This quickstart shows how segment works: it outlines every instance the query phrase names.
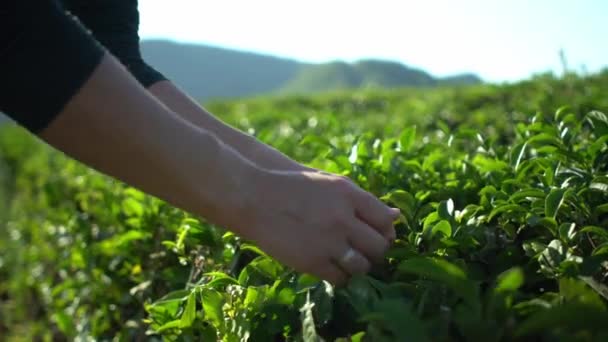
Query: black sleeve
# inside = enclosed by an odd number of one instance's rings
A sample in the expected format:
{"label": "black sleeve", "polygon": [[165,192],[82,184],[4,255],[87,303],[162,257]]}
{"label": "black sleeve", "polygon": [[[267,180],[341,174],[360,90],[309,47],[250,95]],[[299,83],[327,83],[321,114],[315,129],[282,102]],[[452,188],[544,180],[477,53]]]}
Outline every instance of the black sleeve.
{"label": "black sleeve", "polygon": [[48,125],[61,111],[66,104],[88,79],[99,64],[105,51],[78,22],[75,18],[66,14],[55,0],[2,0],[0,4],[0,110],[34,133],[38,133]]}
{"label": "black sleeve", "polygon": [[79,18],[86,27],[91,30],[94,37],[125,65],[131,73],[145,88],[157,82],[166,79],[162,74],[144,62],[140,52],[139,21],[138,0],[64,0],[67,9]]}

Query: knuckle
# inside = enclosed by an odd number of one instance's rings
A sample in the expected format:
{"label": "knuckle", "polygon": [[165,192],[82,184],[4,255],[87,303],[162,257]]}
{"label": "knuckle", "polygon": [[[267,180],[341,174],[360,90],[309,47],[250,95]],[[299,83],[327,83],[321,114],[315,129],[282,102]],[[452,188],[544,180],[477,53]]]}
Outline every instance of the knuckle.
{"label": "knuckle", "polygon": [[367,193],[367,205],[370,207],[375,209],[378,213],[379,214],[384,213],[382,210],[384,209],[384,205],[380,200],[370,193]]}
{"label": "knuckle", "polygon": [[377,200],[373,195],[368,192],[362,192],[361,201],[362,206],[369,210],[373,210],[375,214],[378,206]]}
{"label": "knuckle", "polygon": [[351,178],[348,177],[343,175],[339,175],[341,176],[338,176],[341,180],[346,182],[352,185],[353,183],[354,185],[354,183]]}
{"label": "knuckle", "polygon": [[348,194],[352,192],[353,188],[353,184],[351,180],[346,177],[342,176],[337,176],[334,181],[334,185],[338,191]]}
{"label": "knuckle", "polygon": [[380,238],[380,243],[382,254],[383,257],[386,252],[387,252],[390,247],[390,244],[388,240],[383,237]]}
{"label": "knuckle", "polygon": [[349,220],[349,215],[348,217],[347,212],[344,208],[337,206],[331,209],[330,208],[331,219],[330,217],[330,222],[334,227],[335,225],[334,229],[338,228],[339,229],[345,229],[348,224]]}

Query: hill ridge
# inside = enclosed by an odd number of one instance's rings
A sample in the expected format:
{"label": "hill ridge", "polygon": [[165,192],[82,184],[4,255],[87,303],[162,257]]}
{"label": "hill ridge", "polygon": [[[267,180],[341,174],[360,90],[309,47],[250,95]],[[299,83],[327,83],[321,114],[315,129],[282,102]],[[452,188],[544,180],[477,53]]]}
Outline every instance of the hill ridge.
{"label": "hill ridge", "polygon": [[200,44],[155,39],[142,41],[142,54],[149,63],[175,82],[193,96],[201,100],[208,100],[214,98],[224,98],[245,97],[270,94],[314,93],[342,89],[369,87],[390,88],[408,86],[434,86],[444,84],[452,85],[481,83],[481,79],[473,74],[462,74],[441,78],[433,76],[425,71],[411,67],[396,61],[368,58],[349,63],[342,61],[335,61],[315,64],[267,54]]}

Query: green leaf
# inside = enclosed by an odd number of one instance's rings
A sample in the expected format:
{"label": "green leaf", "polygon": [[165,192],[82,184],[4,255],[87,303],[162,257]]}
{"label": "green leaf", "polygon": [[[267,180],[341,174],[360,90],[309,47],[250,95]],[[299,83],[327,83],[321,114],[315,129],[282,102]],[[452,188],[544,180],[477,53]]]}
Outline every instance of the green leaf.
{"label": "green leaf", "polygon": [[[589,276],[579,276],[579,278],[592,288],[594,290],[605,299],[608,300],[608,286],[599,282],[593,278]],[[608,257],[604,258],[602,258],[604,262],[608,261]],[[591,258],[587,258],[587,260],[589,259]]]}
{"label": "green leaf", "polygon": [[439,161],[445,158],[446,158],[444,151],[436,150],[434,150],[434,151],[425,156],[422,166],[423,170],[428,171],[426,172],[431,172],[435,170],[436,165],[440,164]]}
{"label": "green leaf", "polygon": [[430,232],[431,227],[439,221],[439,215],[435,210],[425,217],[423,224],[423,232]]}
{"label": "green leaf", "polygon": [[306,135],[300,142],[299,145],[303,146],[310,145],[314,146],[314,145],[326,147],[332,147],[332,145],[330,141],[326,138],[322,136],[309,134],[310,135]]}
{"label": "green leaf", "polygon": [[294,289],[288,287],[284,287],[286,288],[281,289],[276,297],[276,299],[279,304],[288,306],[293,304],[296,297],[296,294]]}
{"label": "green leaf", "polygon": [[397,206],[410,222],[413,218],[415,213],[416,207],[416,199],[408,192],[404,190],[396,190],[389,193],[381,198],[382,200],[390,202]]}
{"label": "green leaf", "polygon": [[406,245],[401,245],[397,246],[393,245],[385,254],[386,258],[401,260],[415,256],[419,255],[418,251],[414,248],[414,246],[408,244]]}
{"label": "green leaf", "polygon": [[372,285],[367,276],[358,275],[351,278],[346,289],[349,295],[347,299],[357,314],[361,315],[370,310],[373,303],[378,299],[377,292],[374,286]]}
{"label": "green leaf", "polygon": [[188,297],[184,311],[181,317],[179,328],[189,328],[193,323],[196,317],[196,299],[197,301],[196,295],[197,295],[196,291],[192,291]]}
{"label": "green leaf", "polygon": [[246,290],[246,294],[244,302],[243,301],[244,306],[253,311],[258,310],[263,302],[267,299],[267,286],[261,286],[259,287],[248,287]]}
{"label": "green leaf", "polygon": [[128,244],[134,241],[143,240],[148,238],[152,235],[146,232],[137,230],[130,230],[124,233],[116,235],[99,243],[100,252],[106,255],[113,255],[121,253],[125,253],[129,252],[125,248]]}
{"label": "green leaf", "polygon": [[492,210],[492,211],[488,217],[488,221],[490,221],[496,216],[500,214],[515,212],[518,213],[526,213],[527,211],[525,208],[519,205],[515,204],[504,204],[506,205],[501,205]]}
{"label": "green leaf", "polygon": [[590,189],[605,193],[607,193],[608,195],[608,184],[606,183],[592,182],[589,187]]}
{"label": "green leaf", "polygon": [[125,189],[123,193],[126,197],[130,197],[138,201],[144,201],[146,197],[146,194],[143,192],[137,189],[132,187],[129,187]]}
{"label": "green leaf", "polygon": [[75,334],[75,328],[73,320],[73,317],[69,315],[62,311],[57,311],[51,315],[52,320],[56,323],[60,331],[69,336]]}
{"label": "green leaf", "polygon": [[186,290],[180,290],[171,292],[149,306],[151,309],[168,313],[172,316],[177,315],[177,312],[181,305],[181,303],[187,299],[191,292],[192,291]]}
{"label": "green leaf", "polygon": [[267,254],[258,247],[254,245],[248,243],[244,243],[240,246],[240,250],[243,251],[251,251],[261,256],[266,256],[264,257],[270,258]]}
{"label": "green leaf", "polygon": [[608,313],[604,310],[599,310],[596,306],[580,303],[572,302],[542,310],[533,315],[522,323],[515,331],[515,336],[520,337],[558,329],[575,332],[583,330],[591,331],[595,332],[608,330]]}
{"label": "green leaf", "polygon": [[518,171],[520,165],[522,160],[525,155],[528,144],[525,142],[523,143],[517,144],[512,150],[510,155],[511,165],[515,170],[516,171]]}
{"label": "green leaf", "polygon": [[561,224],[558,230],[559,234],[559,237],[564,241],[569,241],[573,240],[576,236],[577,231],[576,228],[576,224],[574,223],[564,223],[562,224]]}
{"label": "green leaf", "polygon": [[229,285],[238,285],[238,280],[222,272],[208,272],[204,274],[204,276],[211,277],[213,278],[209,282],[205,285],[210,288],[214,288],[223,287]]}
{"label": "green leaf", "polygon": [[608,242],[607,242],[598,246],[593,250],[592,255],[595,255],[608,254]]}
{"label": "green leaf", "polygon": [[551,186],[554,184],[555,176],[555,169],[551,166],[549,166],[544,169],[544,177],[545,185],[547,186]]}
{"label": "green leaf", "polygon": [[478,285],[474,282],[468,279],[467,274],[459,267],[442,259],[419,257],[402,261],[398,267],[399,272],[404,273],[411,273],[428,278],[432,280],[437,281],[446,285],[465,300],[471,307],[479,308],[480,302],[478,291]]}
{"label": "green leaf", "polygon": [[527,224],[533,227],[541,226],[542,227],[546,228],[554,236],[556,236],[558,232],[557,231],[557,222],[554,218],[546,217],[540,217],[535,215],[531,215],[527,220]]}
{"label": "green leaf", "polygon": [[214,290],[208,289],[202,289],[201,294],[202,302],[206,320],[210,320],[216,327],[221,327],[223,322],[223,311],[224,299],[223,295],[219,292]]}
{"label": "green leaf", "polygon": [[519,267],[514,267],[502,273],[498,276],[497,283],[495,291],[499,293],[504,292],[514,291],[520,288],[524,283],[524,275],[522,269]]}
{"label": "green leaf", "polygon": [[274,280],[280,277],[283,270],[283,266],[273,259],[261,256],[255,259],[244,267],[239,274],[238,281],[241,286],[255,286],[267,284],[274,282]]}
{"label": "green leaf", "polygon": [[556,123],[562,121],[565,116],[568,115],[571,110],[570,106],[562,106],[556,110],[554,117],[554,120]]}
{"label": "green leaf", "polygon": [[190,290],[179,290],[168,293],[164,296],[155,303],[161,303],[165,301],[169,301],[176,300],[183,301],[187,299],[191,292]]}
{"label": "green leaf", "polygon": [[585,233],[592,234],[605,240],[608,240],[608,229],[595,226],[587,226],[579,230],[583,233]]}
{"label": "green leaf", "polygon": [[374,304],[372,310],[358,317],[360,321],[368,323],[368,327],[380,327],[387,332],[389,336],[393,336],[395,341],[420,341],[418,342],[431,341],[427,335],[424,322],[415,314],[409,304],[398,299],[394,300],[385,299]]}
{"label": "green leaf", "polygon": [[220,243],[219,242],[214,233],[212,229],[207,226],[202,224],[198,219],[191,218],[187,218],[182,221],[180,228],[182,232],[188,232],[183,236],[190,238],[195,239],[196,243],[211,246],[213,246]]}
{"label": "green leaf", "polygon": [[598,155],[606,145],[608,141],[608,135],[604,135],[600,137],[587,148],[587,150],[589,154],[592,158],[596,158]]}
{"label": "green leaf", "polygon": [[542,133],[532,137],[526,141],[527,144],[536,148],[539,148],[549,146],[561,147],[563,145],[562,141],[558,138],[550,134],[546,133]]}
{"label": "green leaf", "polygon": [[439,215],[439,217],[445,220],[449,220],[453,219],[454,215],[454,203],[452,199],[451,198],[446,201],[441,201],[438,207],[437,211]]}
{"label": "green leaf", "polygon": [[312,300],[315,304],[314,311],[315,316],[320,324],[325,324],[331,320],[333,316],[334,306],[334,287],[329,283],[325,281],[322,281],[319,287],[316,288],[312,293]]}
{"label": "green leaf", "polygon": [[585,281],[573,278],[563,278],[559,280],[559,290],[560,294],[565,301],[572,302],[574,301],[591,306],[595,306],[600,310],[605,311],[606,307],[598,293],[594,291],[594,289],[588,285]]}
{"label": "green leaf", "polygon": [[586,115],[591,124],[594,130],[594,133],[598,138],[604,135],[608,134],[608,117],[604,113],[597,111],[593,111]]}
{"label": "green leaf", "polygon": [[441,233],[442,234],[447,237],[451,237],[452,235],[452,228],[449,222],[445,220],[441,220],[431,228],[427,229],[428,230],[424,233],[430,238],[432,238],[436,236]]}
{"label": "green leaf", "polygon": [[516,192],[510,196],[509,201],[517,203],[523,200],[538,199],[544,199],[546,195],[543,190],[537,189],[524,189]]}
{"label": "green leaf", "polygon": [[545,216],[551,218],[556,219],[559,209],[564,202],[565,196],[567,192],[567,189],[552,189],[550,193],[547,196],[545,200]]}
{"label": "green leaf", "polygon": [[608,213],[608,203],[607,203],[596,206],[593,211],[593,213],[594,215],[599,216]]}
{"label": "green leaf", "polygon": [[527,256],[531,257],[535,257],[544,251],[547,247],[545,244],[539,243],[541,242],[530,240],[532,241],[527,241],[523,242],[522,247],[524,250]]}
{"label": "green leaf", "polygon": [[297,278],[296,291],[299,293],[304,291],[308,291],[308,290],[317,286],[321,281],[321,280],[316,277],[309,274],[302,274]]}
{"label": "green leaf", "polygon": [[483,172],[491,172],[506,171],[509,169],[509,165],[505,162],[501,160],[489,158],[479,154],[474,157],[472,162]]}
{"label": "green leaf", "polygon": [[161,333],[172,329],[177,329],[181,327],[181,320],[174,320],[169,322],[168,322],[163,325],[157,329],[156,330],[157,333]]}
{"label": "green leaf", "polygon": [[124,199],[122,203],[123,211],[127,216],[132,217],[139,217],[143,216],[145,211],[143,206],[140,202],[133,198],[128,198]]}
{"label": "green leaf", "polygon": [[279,278],[281,273],[283,269],[282,265],[275,260],[268,257],[259,257],[247,266],[257,269],[256,270],[270,279],[274,279]]}
{"label": "green leaf", "polygon": [[365,333],[364,331],[360,332],[359,332],[351,336],[351,342],[362,342],[364,341]]}
{"label": "green leaf", "polygon": [[405,152],[409,151],[413,146],[415,142],[416,136],[416,126],[412,126],[405,129],[400,136],[399,139],[401,150]]}
{"label": "green leaf", "polygon": [[540,259],[541,257],[541,264],[548,266],[551,268],[556,268],[560,266],[561,262],[566,259],[566,249],[560,240],[552,240],[545,250],[541,254]]}

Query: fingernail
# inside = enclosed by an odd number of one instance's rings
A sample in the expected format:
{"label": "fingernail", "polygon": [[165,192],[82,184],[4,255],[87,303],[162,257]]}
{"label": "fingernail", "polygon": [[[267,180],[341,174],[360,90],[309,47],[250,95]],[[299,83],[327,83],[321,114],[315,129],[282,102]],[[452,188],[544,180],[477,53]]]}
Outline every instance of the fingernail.
{"label": "fingernail", "polygon": [[400,209],[396,208],[390,208],[391,212],[395,218],[399,216],[401,212],[400,213]]}

